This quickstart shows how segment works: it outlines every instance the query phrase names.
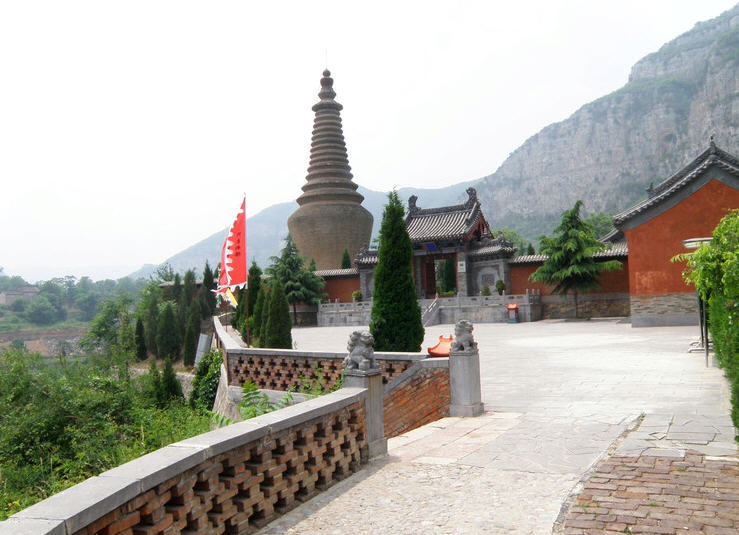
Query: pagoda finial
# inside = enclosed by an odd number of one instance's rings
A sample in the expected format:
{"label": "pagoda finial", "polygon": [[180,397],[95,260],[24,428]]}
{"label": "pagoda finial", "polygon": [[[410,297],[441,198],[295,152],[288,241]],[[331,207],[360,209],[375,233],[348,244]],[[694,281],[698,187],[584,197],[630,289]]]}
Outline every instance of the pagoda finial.
{"label": "pagoda finial", "polygon": [[[323,72],[323,76],[321,80],[321,90],[318,95],[321,101],[334,101],[336,94],[333,88],[333,80],[331,77],[331,72],[326,68]],[[337,103],[337,104],[341,110],[341,105]]]}

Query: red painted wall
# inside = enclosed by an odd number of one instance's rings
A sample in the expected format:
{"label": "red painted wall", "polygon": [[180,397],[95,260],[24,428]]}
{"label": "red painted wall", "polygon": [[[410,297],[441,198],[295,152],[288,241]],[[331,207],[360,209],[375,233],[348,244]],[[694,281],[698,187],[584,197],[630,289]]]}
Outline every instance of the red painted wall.
{"label": "red painted wall", "polygon": [[342,302],[352,302],[352,292],[360,289],[360,280],[358,275],[354,277],[339,278],[326,280],[326,284],[323,291],[328,295],[328,299],[333,302],[338,298]]}
{"label": "red painted wall", "polygon": [[[538,268],[540,264],[534,265],[510,265],[510,271],[511,289],[506,293],[515,294],[524,294],[527,289],[537,289],[541,291],[541,295],[550,295],[550,288],[540,283],[529,282],[528,277]],[[622,267],[620,271],[603,273],[600,280],[601,285],[601,289],[589,293],[629,293],[629,272],[628,259],[617,259],[622,262]]]}
{"label": "red painted wall", "polygon": [[731,208],[739,208],[739,191],[716,180],[712,180],[674,207],[631,230],[625,231],[629,247],[629,285],[633,295],[649,295],[671,293],[690,293],[695,290],[683,281],[681,274],[684,267],[684,263],[671,263],[670,259],[677,254],[687,252],[681,243],[684,239],[710,236],[720,220]]}

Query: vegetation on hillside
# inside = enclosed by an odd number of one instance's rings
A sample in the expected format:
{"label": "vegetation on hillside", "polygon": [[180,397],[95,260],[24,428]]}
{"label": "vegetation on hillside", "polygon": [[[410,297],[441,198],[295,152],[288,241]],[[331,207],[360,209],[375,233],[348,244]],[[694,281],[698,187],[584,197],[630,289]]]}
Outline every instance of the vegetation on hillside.
{"label": "vegetation on hillside", "polygon": [[210,430],[210,417],[205,413],[188,407],[181,396],[166,390],[173,387],[171,371],[160,379],[158,372],[133,379],[121,368],[106,366],[112,359],[51,363],[37,355],[20,350],[0,352],[0,521],[13,513],[87,478],[171,443]]}

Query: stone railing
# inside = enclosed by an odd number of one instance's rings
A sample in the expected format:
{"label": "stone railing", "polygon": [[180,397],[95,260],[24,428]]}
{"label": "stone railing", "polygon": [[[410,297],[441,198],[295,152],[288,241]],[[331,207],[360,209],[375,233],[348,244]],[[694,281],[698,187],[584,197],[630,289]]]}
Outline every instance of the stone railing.
{"label": "stone railing", "polygon": [[[218,318],[214,318],[217,346],[223,350],[224,365],[227,371],[229,386],[240,386],[250,379],[259,389],[286,390],[291,387],[301,387],[303,378],[310,379],[318,369],[325,380],[325,386],[330,389],[335,387],[341,375],[343,361],[347,352],[322,352],[279,349],[247,348],[241,347],[226,331]],[[427,358],[427,354],[407,353],[375,352],[375,358],[382,373],[383,383],[386,384],[412,366],[415,362]]]}
{"label": "stone railing", "polygon": [[369,458],[366,413],[368,390],[364,388],[344,388],[336,392],[173,444],[89,479],[16,514],[0,525],[0,533],[58,535],[181,534],[244,533],[251,532],[338,481],[357,471]]}
{"label": "stone railing", "polygon": [[[536,321],[541,319],[541,295],[534,291],[523,294],[480,296],[464,296],[440,297],[433,299],[419,299],[419,306],[424,313],[422,319],[424,326],[439,324],[453,324],[464,318],[468,318],[478,323],[506,322],[506,304],[515,303],[519,306],[519,321]],[[372,301],[350,303],[334,303],[320,304],[318,312],[318,326],[366,326],[370,323]]]}

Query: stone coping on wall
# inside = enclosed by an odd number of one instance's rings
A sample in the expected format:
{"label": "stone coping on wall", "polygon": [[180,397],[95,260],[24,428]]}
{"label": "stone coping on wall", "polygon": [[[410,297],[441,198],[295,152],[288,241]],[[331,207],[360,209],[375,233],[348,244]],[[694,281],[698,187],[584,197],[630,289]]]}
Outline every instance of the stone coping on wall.
{"label": "stone coping on wall", "polygon": [[334,392],[242,422],[208,432],[167,446],[88,479],[17,513],[4,522],[0,522],[0,534],[57,535],[70,535],[82,529],[138,496],[211,458],[267,436],[340,410],[366,398],[367,389],[361,388],[344,388]]}
{"label": "stone coping on wall", "polygon": [[[234,355],[246,355],[264,357],[299,357],[329,359],[339,359],[343,360],[347,355],[347,351],[341,352],[309,351],[286,349],[254,348],[247,348],[239,347],[234,349],[229,349],[228,353]],[[408,361],[419,361],[428,358],[427,353],[393,352],[374,352],[374,356],[376,360]]]}

